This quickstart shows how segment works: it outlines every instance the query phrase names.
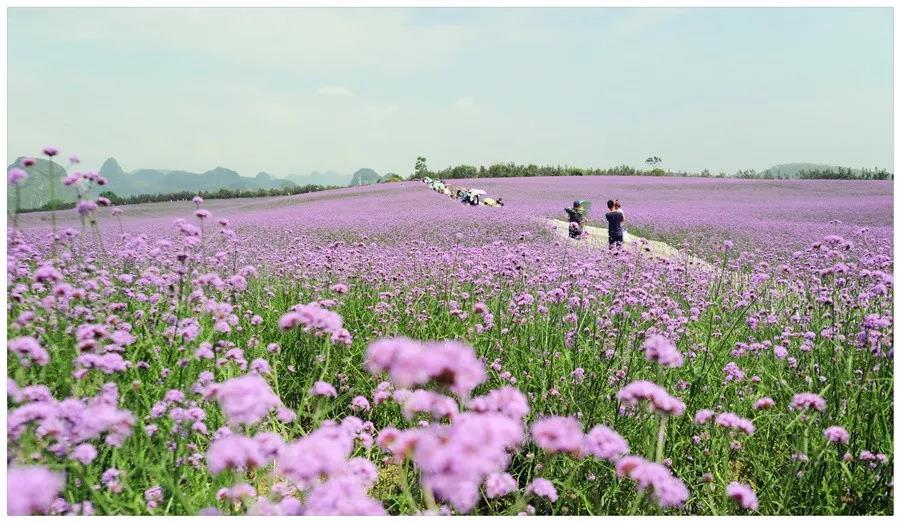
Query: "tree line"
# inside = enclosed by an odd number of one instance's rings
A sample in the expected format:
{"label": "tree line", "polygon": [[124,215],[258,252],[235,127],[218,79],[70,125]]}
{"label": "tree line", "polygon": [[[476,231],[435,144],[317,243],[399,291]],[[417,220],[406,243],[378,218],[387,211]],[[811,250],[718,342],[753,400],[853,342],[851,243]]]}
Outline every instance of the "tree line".
{"label": "tree line", "polygon": [[751,169],[746,171],[738,171],[734,177],[745,179],[803,179],[810,180],[814,179],[831,180],[893,180],[893,174],[884,169],[871,169],[865,168],[854,171],[853,169],[842,167],[829,168],[823,169],[802,169],[791,175],[776,172],[764,171],[759,173]]}
{"label": "tree line", "polygon": [[[275,188],[243,189],[235,189],[223,188],[213,191],[184,191],[169,193],[143,194],[122,197],[110,191],[101,192],[98,196],[107,198],[112,205],[118,206],[145,203],[180,201],[189,201],[198,195],[205,199],[223,199],[261,197],[287,196],[332,189],[341,187],[309,184],[305,185]],[[36,208],[22,209],[18,212],[30,212],[71,209],[75,207],[75,202],[66,202],[56,199]]]}
{"label": "tree line", "polygon": [[822,169],[801,170],[792,175],[768,171],[742,170],[731,176],[723,172],[712,174],[707,168],[700,172],[690,172],[665,170],[657,166],[662,160],[654,155],[645,161],[651,169],[639,169],[625,165],[608,168],[584,168],[558,165],[554,166],[510,163],[494,164],[489,166],[457,165],[434,171],[427,169],[426,158],[419,156],[416,161],[413,174],[408,179],[421,179],[425,177],[435,177],[439,179],[490,178],[552,176],[637,176],[725,178],[732,177],[743,179],[841,179],[864,180],[892,180],[893,174],[884,169],[867,169],[855,170],[841,167]]}

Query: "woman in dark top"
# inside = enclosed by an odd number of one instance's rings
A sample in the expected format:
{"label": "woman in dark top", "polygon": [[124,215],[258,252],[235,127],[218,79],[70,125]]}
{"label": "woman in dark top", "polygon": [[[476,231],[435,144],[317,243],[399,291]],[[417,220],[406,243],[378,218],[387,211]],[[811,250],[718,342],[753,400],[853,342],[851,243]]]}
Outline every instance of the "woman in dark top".
{"label": "woman in dark top", "polygon": [[622,225],[625,219],[622,211],[616,208],[618,201],[608,200],[608,207],[609,210],[605,215],[608,225],[609,243],[610,249],[615,245],[621,246],[623,243],[624,235]]}

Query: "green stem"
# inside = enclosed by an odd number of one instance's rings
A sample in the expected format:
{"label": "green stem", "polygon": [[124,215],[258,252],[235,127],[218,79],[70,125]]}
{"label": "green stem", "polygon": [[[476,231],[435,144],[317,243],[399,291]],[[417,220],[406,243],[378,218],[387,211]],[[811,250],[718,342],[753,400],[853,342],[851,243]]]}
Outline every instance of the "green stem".
{"label": "green stem", "polygon": [[666,426],[667,416],[662,415],[659,422],[659,426],[657,436],[655,456],[655,462],[661,463],[663,459],[663,452],[665,443],[666,435]]}

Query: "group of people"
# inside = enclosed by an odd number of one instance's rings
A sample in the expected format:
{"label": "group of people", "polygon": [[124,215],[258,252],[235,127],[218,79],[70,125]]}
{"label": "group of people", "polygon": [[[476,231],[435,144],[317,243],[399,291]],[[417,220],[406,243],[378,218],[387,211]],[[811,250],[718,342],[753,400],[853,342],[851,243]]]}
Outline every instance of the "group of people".
{"label": "group of people", "polygon": [[[618,200],[609,200],[607,203],[608,211],[605,215],[608,226],[608,235],[610,248],[623,245],[625,231],[623,225],[625,221],[624,212],[621,205]],[[580,200],[574,202],[572,207],[564,209],[568,216],[569,226],[569,237],[575,239],[580,239],[584,234],[584,228],[586,221],[586,217],[589,210],[589,202]]]}
{"label": "group of people", "polygon": [[466,204],[476,206],[480,205],[494,207],[503,207],[504,205],[502,198],[489,198],[484,190],[450,186],[446,185],[442,180],[426,177],[422,180],[435,191]]}

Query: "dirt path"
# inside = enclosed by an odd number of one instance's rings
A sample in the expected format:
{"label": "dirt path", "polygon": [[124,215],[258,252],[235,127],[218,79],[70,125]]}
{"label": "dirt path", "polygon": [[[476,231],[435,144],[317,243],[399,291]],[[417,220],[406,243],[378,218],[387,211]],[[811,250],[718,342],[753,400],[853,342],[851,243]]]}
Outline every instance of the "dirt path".
{"label": "dirt path", "polygon": [[[668,244],[663,242],[645,239],[628,233],[626,228],[625,247],[638,249],[650,257],[681,261],[687,266],[699,268],[706,270],[715,271],[717,268],[700,258],[685,254]],[[608,248],[608,233],[606,228],[588,225],[584,228],[589,234],[575,243],[595,248]],[[549,222],[555,226],[555,234],[568,240],[568,223],[558,219],[550,219]]]}

